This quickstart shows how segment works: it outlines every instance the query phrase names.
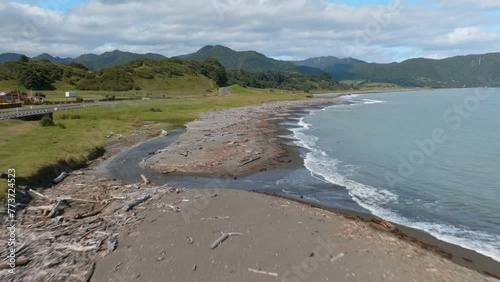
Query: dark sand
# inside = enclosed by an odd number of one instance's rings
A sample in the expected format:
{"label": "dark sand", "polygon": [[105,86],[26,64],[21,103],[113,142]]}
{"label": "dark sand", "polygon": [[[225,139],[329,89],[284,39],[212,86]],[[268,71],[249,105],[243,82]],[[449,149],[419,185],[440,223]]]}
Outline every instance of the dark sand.
{"label": "dark sand", "polygon": [[[147,205],[146,218],[137,228],[120,235],[120,247],[113,253],[98,261],[92,281],[498,281],[475,271],[458,265],[449,260],[421,247],[418,243],[410,242],[361,220],[347,218],[338,214],[286,199],[248,192],[233,190],[190,190],[184,193],[168,195]],[[209,247],[224,232],[240,232],[242,236],[231,236],[215,249]],[[182,210],[176,213],[169,205],[178,207]]]}

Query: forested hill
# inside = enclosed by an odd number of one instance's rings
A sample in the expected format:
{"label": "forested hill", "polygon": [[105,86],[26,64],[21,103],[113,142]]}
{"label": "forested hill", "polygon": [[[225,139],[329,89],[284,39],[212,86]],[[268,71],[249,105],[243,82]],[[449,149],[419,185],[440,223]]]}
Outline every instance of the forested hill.
{"label": "forested hill", "polygon": [[[235,70],[254,73],[274,72],[270,77],[279,77],[275,73],[318,75],[328,72],[336,81],[349,80],[360,80],[372,82],[387,82],[409,87],[433,87],[437,88],[450,87],[465,87],[500,86],[500,53],[493,53],[477,55],[458,56],[439,60],[420,58],[407,60],[400,63],[381,64],[375,63],[368,63],[354,58],[318,57],[300,61],[286,61],[276,60],[254,51],[236,51],[221,45],[207,45],[194,53],[175,57],[180,61],[193,61],[202,62],[210,58],[218,60],[227,71]],[[116,50],[99,55],[89,54],[82,55],[76,58],[66,58],[54,57],[49,54],[42,54],[29,60],[34,61],[42,61],[68,65],[72,63],[80,64],[90,69],[99,70],[112,67],[122,66],[139,59],[162,60],[166,59],[163,55],[151,53],[141,54],[126,52]],[[22,55],[14,53],[0,54],[0,62],[13,61],[19,61]],[[244,79],[239,75],[238,80]]]}
{"label": "forested hill", "polygon": [[263,72],[267,71],[280,72],[296,72],[306,74],[320,74],[324,71],[307,66],[296,66],[293,62],[287,61],[275,60],[255,51],[235,51],[227,47],[219,45],[214,46],[208,45],[194,53],[175,57],[176,58],[184,60],[188,60],[203,61],[209,58],[217,59],[227,70],[240,70],[252,72]]}
{"label": "forested hill", "polygon": [[140,90],[167,90],[173,87],[177,90],[188,89],[194,84],[207,85],[207,90],[214,89],[217,85],[227,82],[224,68],[217,62],[209,62],[203,63],[170,59],[157,60],[141,59],[110,68],[96,70],[88,68],[82,64],[73,62],[68,65],[53,63],[47,60],[35,61],[26,57],[14,62],[7,62],[0,64],[0,85],[4,85],[3,88],[9,87],[11,89],[0,89],[0,91],[5,91],[17,89],[22,90],[96,90],[117,91]]}
{"label": "forested hill", "polygon": [[349,72],[341,73],[336,73],[339,78],[345,75],[361,79],[365,79],[376,81],[393,82],[405,86],[430,87],[484,87],[482,86],[496,87],[500,86],[500,53],[488,53],[490,54],[477,55],[459,56],[438,60],[420,58],[407,60],[401,63],[381,64],[359,64],[354,66]]}
{"label": "forested hill", "polygon": [[296,66],[290,62],[280,61],[269,58],[262,54],[254,51],[246,51],[238,52],[224,46],[218,45],[214,46],[208,45],[194,53],[185,55],[177,56],[176,58],[184,60],[188,60],[203,61],[209,58],[217,59],[227,70],[263,71],[276,71],[288,69],[291,69]]}

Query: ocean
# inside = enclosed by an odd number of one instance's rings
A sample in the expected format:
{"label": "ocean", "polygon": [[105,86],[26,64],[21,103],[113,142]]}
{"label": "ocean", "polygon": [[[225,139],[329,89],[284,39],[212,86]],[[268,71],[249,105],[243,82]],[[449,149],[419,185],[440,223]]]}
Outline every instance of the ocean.
{"label": "ocean", "polygon": [[282,192],[296,196],[300,194],[307,199],[331,206],[367,212],[393,222],[425,231],[441,240],[474,250],[500,262],[500,89],[482,88],[478,89],[462,89],[351,95],[341,97],[347,104],[312,110],[286,123],[291,133],[288,137],[294,144],[303,148],[304,168],[277,181],[274,187],[296,187],[288,190],[284,188]]}

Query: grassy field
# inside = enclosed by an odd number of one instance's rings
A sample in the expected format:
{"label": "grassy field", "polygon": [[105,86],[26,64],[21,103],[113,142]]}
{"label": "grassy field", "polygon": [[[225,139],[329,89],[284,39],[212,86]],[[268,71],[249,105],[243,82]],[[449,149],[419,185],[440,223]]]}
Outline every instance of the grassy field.
{"label": "grassy field", "polygon": [[357,87],[361,90],[374,90],[393,89],[402,89],[404,88],[394,83],[376,82],[372,82],[365,80],[342,80],[344,81],[340,81],[340,82],[350,86]]}
{"label": "grassy field", "polygon": [[74,85],[71,85],[63,81],[58,81],[52,85],[58,90],[39,90],[35,91],[27,90],[16,81],[10,80],[0,81],[0,91],[20,90],[29,94],[41,93],[47,96],[45,100],[49,102],[62,102],[75,101],[77,98],[65,98],[65,91],[76,91],[78,96],[82,98],[102,99],[108,96],[114,96],[118,99],[123,98],[169,98],[173,99],[184,98],[193,98],[214,95],[217,93],[217,89],[212,80],[202,76],[187,75],[170,77],[168,78],[159,75],[152,79],[144,79],[137,77],[134,78],[134,82],[141,89],[126,91],[88,91],[76,90]]}
{"label": "grassy field", "polygon": [[[11,168],[16,168],[17,176],[27,180],[59,162],[73,163],[84,163],[92,157],[98,148],[104,148],[106,140],[105,136],[111,132],[127,135],[134,130],[144,130],[156,135],[159,130],[182,127],[185,123],[197,119],[201,113],[218,109],[251,105],[272,101],[306,99],[307,93],[267,89],[254,89],[232,86],[231,91],[232,95],[223,97],[213,95],[209,96],[204,92],[177,99],[156,99],[146,103],[122,105],[112,107],[85,109],[58,113],[54,114],[54,122],[60,126],[46,127],[41,127],[37,121],[0,120],[0,171],[4,172]],[[4,198],[7,187],[5,179],[0,179],[0,198]],[[153,126],[144,127],[148,121],[158,122]]]}

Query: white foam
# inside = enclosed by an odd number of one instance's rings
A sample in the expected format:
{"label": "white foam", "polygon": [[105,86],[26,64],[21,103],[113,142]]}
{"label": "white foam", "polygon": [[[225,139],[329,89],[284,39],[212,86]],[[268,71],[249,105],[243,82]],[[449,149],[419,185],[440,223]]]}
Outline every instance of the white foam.
{"label": "white foam", "polygon": [[363,104],[373,104],[386,103],[386,101],[378,100],[367,99],[363,99]]}
{"label": "white foam", "polygon": [[497,261],[500,261],[500,236],[479,231],[470,230],[466,227],[460,227],[441,222],[415,221],[392,212],[376,210],[370,211],[377,216],[398,224],[425,231],[440,240],[463,247],[467,249],[472,250],[489,257]]}
{"label": "white foam", "polygon": [[304,117],[303,117],[299,119],[298,125],[304,128],[305,129],[310,129],[310,126],[312,126],[312,124],[307,123],[304,121]]}
{"label": "white foam", "polygon": [[459,227],[444,223],[420,221],[411,220],[398,214],[385,206],[390,203],[398,200],[399,196],[386,189],[377,188],[354,181],[338,172],[338,168],[342,163],[338,160],[331,157],[325,152],[317,148],[316,144],[319,138],[305,133],[313,125],[306,123],[302,117],[297,124],[301,127],[292,129],[295,139],[294,143],[309,150],[304,161],[305,167],[310,171],[312,176],[329,183],[346,187],[351,198],[359,205],[377,216],[396,223],[428,232],[430,234],[439,239],[477,252],[494,259],[500,262],[500,236],[477,231],[469,230],[465,227]]}

